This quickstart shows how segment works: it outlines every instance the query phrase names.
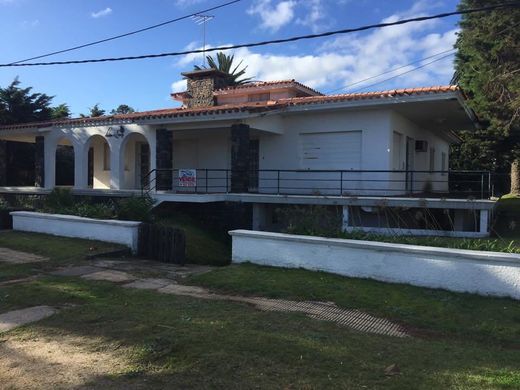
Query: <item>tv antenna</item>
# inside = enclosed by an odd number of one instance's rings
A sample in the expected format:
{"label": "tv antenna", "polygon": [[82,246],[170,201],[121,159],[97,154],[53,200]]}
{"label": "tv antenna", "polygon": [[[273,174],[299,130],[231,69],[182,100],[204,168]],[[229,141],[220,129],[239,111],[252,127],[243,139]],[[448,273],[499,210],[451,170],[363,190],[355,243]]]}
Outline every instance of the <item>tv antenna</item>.
{"label": "tv antenna", "polygon": [[203,27],[203,51],[202,53],[203,57],[203,61],[202,66],[205,67],[206,63],[206,57],[205,53],[206,47],[206,23],[214,18],[214,15],[200,14],[196,14],[191,17],[194,22],[198,25],[202,25]]}

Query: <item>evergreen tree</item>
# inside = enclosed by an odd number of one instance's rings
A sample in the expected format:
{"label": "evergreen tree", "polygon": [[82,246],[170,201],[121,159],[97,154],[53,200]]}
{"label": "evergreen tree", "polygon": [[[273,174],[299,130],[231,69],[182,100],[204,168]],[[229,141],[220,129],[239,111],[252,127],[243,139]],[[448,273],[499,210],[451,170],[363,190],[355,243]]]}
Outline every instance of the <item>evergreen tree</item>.
{"label": "evergreen tree", "polygon": [[85,115],[86,114],[81,114],[79,115],[83,118],[90,117],[97,117],[104,116],[106,112],[106,111],[102,109],[99,107],[99,103],[96,103],[94,106],[89,108],[89,114]]}
{"label": "evergreen tree", "polygon": [[116,115],[134,113],[135,111],[135,109],[125,104],[122,104],[117,107],[117,108],[110,111],[111,116],[112,115]]}
{"label": "evergreen tree", "polygon": [[[497,172],[505,172],[511,168],[511,192],[520,194],[520,30],[520,8],[509,8],[481,13],[475,13],[462,16],[460,24],[461,28],[456,45],[458,52],[456,57],[454,81],[460,85],[467,96],[470,107],[474,109],[484,127],[474,132],[462,132],[463,144],[454,148],[452,156],[453,168],[478,169],[490,169]],[[502,0],[461,0],[460,9],[473,8],[502,3]]]}
{"label": "evergreen tree", "polygon": [[17,77],[11,84],[5,88],[0,88],[0,125],[4,125],[39,121],[43,121],[51,119],[53,109],[50,107],[53,97],[42,93],[32,93],[32,87],[20,88],[21,83]]}

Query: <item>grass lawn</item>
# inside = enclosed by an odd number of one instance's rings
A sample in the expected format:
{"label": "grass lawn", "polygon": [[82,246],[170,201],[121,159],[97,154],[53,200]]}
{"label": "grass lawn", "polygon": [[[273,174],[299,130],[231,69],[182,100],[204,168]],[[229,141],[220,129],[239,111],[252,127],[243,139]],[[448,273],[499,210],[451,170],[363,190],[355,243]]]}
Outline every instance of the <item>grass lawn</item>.
{"label": "grass lawn", "polygon": [[83,261],[87,255],[116,250],[123,249],[123,246],[102,242],[59,237],[42,234],[9,231],[0,233],[0,247],[8,248],[35,254],[49,258],[49,261],[37,263],[25,264],[14,264],[0,263],[0,282],[11,279],[20,278],[55,268],[60,265],[68,265],[77,263]]}
{"label": "grass lawn", "polygon": [[[478,389],[515,389],[520,387],[520,303],[506,299],[495,299],[361,280],[348,279],[326,274],[243,265],[222,268],[190,279],[190,283],[234,293],[317,300],[332,300],[344,307],[355,308],[391,318],[409,326],[418,328],[416,338],[402,339],[355,332],[331,323],[314,320],[299,314],[262,312],[244,304],[202,300],[128,289],[104,282],[85,281],[79,278],[47,277],[25,284],[0,288],[0,311],[42,304],[69,307],[53,317],[0,335],[0,347],[37,340],[48,342],[58,340],[65,350],[79,343],[90,353],[111,353],[112,359],[120,359],[126,363],[111,370],[113,363],[109,358],[93,364],[106,366],[109,372],[102,375],[85,375],[88,386],[100,388],[221,388],[231,389],[268,388],[284,389],[349,388],[431,389],[436,388]],[[50,236],[44,253],[58,263],[79,262],[88,249],[83,241],[66,240],[59,244]],[[9,248],[28,250],[28,236],[10,232]],[[396,363],[402,372],[398,375],[385,376],[384,369]],[[51,380],[47,371],[41,371],[41,380]],[[6,373],[0,370],[0,384]]]}

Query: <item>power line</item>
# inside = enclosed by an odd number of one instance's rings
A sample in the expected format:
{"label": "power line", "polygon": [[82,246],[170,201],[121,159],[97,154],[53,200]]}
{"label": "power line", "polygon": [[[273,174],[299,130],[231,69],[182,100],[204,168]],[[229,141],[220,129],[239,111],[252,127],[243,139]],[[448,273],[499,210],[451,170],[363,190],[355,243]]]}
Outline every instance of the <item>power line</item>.
{"label": "power line", "polygon": [[157,24],[140,29],[115,36],[88,43],[57,51],[52,52],[45,54],[17,61],[11,63],[8,65],[14,65],[33,60],[51,56],[80,49],[83,48],[107,42],[140,33],[164,26],[173,23],[190,18],[195,17],[203,13],[215,10],[240,2],[242,0],[234,0],[207,9],[195,12],[191,14],[180,17]]}
{"label": "power line", "polygon": [[[419,59],[410,63],[388,71],[356,82],[339,89],[345,89],[351,86],[359,84],[374,78],[380,77],[381,76],[409,66],[415,63],[424,61],[424,60],[435,57],[445,53],[454,52],[414,68],[410,70],[391,77],[386,79],[381,80],[372,84],[365,86],[352,92],[358,92],[376,85],[384,83],[388,81],[417,70],[423,68],[443,59],[455,54],[456,49],[454,48],[449,50],[448,50],[434,54],[430,56]],[[497,35],[500,35],[511,29],[512,29],[520,25],[520,21],[498,32]],[[337,89],[333,91],[340,90]]]}
{"label": "power line", "polygon": [[[432,15],[399,20],[395,22],[382,23],[362,26],[361,27],[331,31],[318,34],[313,34],[273,40],[210,48],[206,49],[205,52],[224,51],[234,49],[255,47],[292,42],[341,34],[345,34],[373,29],[424,21],[435,19],[444,18],[457,15],[462,15],[514,7],[520,7],[520,2],[505,3],[491,6],[462,10]],[[6,64],[0,64],[0,67],[44,66],[55,65],[77,64],[107,62],[168,57],[203,53],[203,49],[192,50],[135,56],[118,57],[95,59],[61,61],[30,63]]]}
{"label": "power line", "polygon": [[400,73],[396,75],[377,82],[372,84],[370,84],[351,92],[355,93],[371,87],[391,80],[400,77],[404,75],[415,71],[425,67],[449,57],[454,55],[456,53],[454,52],[449,54],[448,54],[431,61],[423,64],[407,71]]}
{"label": "power line", "polygon": [[392,69],[376,75],[372,76],[366,78],[344,86],[325,92],[329,94],[337,91],[344,90],[351,87],[365,82],[396,71],[410,66],[414,64],[419,63],[428,59],[433,58],[449,52],[453,52],[457,49],[451,49],[442,51],[426,57],[424,57],[409,63]]}

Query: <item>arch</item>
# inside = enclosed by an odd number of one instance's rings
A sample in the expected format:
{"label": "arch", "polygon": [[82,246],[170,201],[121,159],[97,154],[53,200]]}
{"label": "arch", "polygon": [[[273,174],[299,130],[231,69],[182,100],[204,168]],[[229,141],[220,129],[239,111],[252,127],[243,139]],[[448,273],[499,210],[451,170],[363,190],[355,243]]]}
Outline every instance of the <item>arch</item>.
{"label": "arch", "polygon": [[95,189],[106,189],[110,188],[111,172],[112,168],[111,163],[111,153],[112,155],[111,145],[105,137],[99,134],[95,134],[88,138],[84,145],[84,156],[87,156],[86,160],[87,164],[83,167],[87,180],[88,187]]}
{"label": "arch", "polygon": [[151,150],[150,143],[146,136],[139,132],[131,132],[122,141],[120,149],[120,154],[119,167],[121,174],[120,189],[141,189],[143,181],[148,173],[151,169]]}
{"label": "arch", "polygon": [[76,148],[73,142],[67,137],[65,136],[57,139],[54,150],[55,166],[54,168],[55,172],[55,186],[74,186],[75,182]]}

